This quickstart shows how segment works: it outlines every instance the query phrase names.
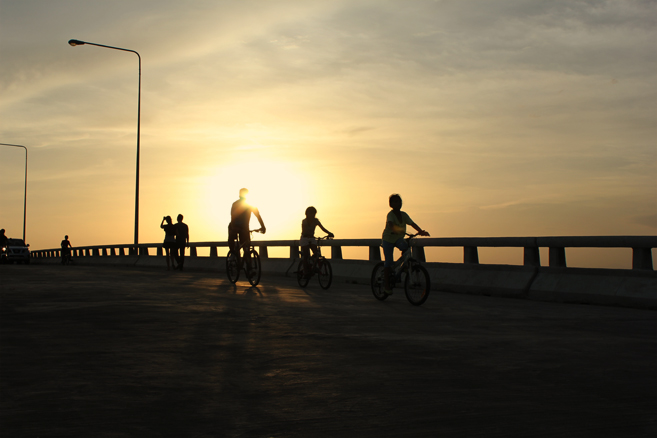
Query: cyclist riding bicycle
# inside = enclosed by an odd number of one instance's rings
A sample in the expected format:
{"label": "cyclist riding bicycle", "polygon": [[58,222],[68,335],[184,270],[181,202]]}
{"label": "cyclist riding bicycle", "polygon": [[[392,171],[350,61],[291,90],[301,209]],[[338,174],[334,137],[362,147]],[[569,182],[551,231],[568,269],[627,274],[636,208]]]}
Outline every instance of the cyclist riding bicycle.
{"label": "cyclist riding bicycle", "polygon": [[396,194],[392,194],[389,198],[389,205],[392,209],[388,214],[386,220],[386,225],[382,235],[382,246],[385,260],[384,265],[384,277],[385,285],[384,292],[388,295],[392,295],[392,289],[390,285],[390,278],[394,261],[393,253],[395,247],[404,252],[409,248],[407,243],[404,238],[406,233],[406,225],[409,225],[416,229],[421,236],[429,236],[428,232],[422,229],[416,224],[413,221],[407,213],[401,210],[402,202],[400,195]]}
{"label": "cyclist riding bicycle", "polygon": [[71,252],[72,246],[69,240],[69,239],[68,235],[65,235],[65,239],[61,241],[61,249],[62,259],[61,264],[64,265],[71,261]]}
{"label": "cyclist riding bicycle", "polygon": [[239,193],[239,199],[232,204],[231,211],[231,221],[228,227],[228,242],[231,248],[235,247],[234,241],[239,240],[240,245],[243,245],[247,268],[247,272],[251,273],[251,260],[248,255],[248,251],[251,240],[249,229],[249,225],[252,213],[256,216],[261,226],[260,230],[264,235],[266,228],[257,208],[247,203],[246,199],[248,195],[248,189],[242,188]]}
{"label": "cyclist riding bicycle", "polygon": [[302,220],[302,232],[300,240],[301,251],[303,256],[304,270],[304,275],[308,277],[311,275],[310,268],[310,251],[312,250],[313,255],[317,255],[317,244],[315,238],[315,229],[318,225],[321,230],[328,234],[329,238],[334,237],[333,233],[327,230],[316,217],[317,209],[311,206],[307,208],[305,212],[306,218]]}

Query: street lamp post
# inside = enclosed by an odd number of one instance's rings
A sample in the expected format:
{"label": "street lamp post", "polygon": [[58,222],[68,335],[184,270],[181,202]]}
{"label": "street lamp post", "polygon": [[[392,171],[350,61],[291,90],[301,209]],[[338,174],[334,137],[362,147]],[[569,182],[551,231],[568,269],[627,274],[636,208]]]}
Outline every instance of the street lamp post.
{"label": "street lamp post", "polygon": [[135,211],[134,240],[135,250],[137,254],[139,253],[138,248],[138,232],[139,210],[139,187],[140,155],[140,111],[141,89],[141,58],[138,52],[133,50],[110,46],[98,44],[72,39],[67,42],[72,46],[85,45],[91,45],[111,49],[135,53],[137,55],[139,63],[139,77],[138,100],[137,140],[136,171]]}
{"label": "street lamp post", "polygon": [[26,234],[25,229],[26,231],[26,211],[27,189],[27,180],[28,158],[28,152],[27,147],[22,145],[6,144],[0,143],[0,145],[4,146],[15,147],[20,147],[25,149],[25,170],[24,174],[25,174],[24,197],[24,210],[23,233],[23,242],[25,243]]}

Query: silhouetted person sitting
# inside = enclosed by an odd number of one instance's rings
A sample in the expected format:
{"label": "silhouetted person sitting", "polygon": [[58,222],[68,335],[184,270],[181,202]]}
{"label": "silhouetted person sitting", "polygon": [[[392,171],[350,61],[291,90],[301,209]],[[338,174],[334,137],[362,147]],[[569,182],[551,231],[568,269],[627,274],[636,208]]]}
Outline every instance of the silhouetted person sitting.
{"label": "silhouetted person sitting", "polygon": [[405,239],[406,231],[406,225],[409,225],[416,229],[421,236],[429,236],[429,233],[423,230],[416,224],[413,221],[406,212],[401,211],[402,203],[402,198],[398,194],[394,194],[389,197],[389,204],[392,209],[388,214],[386,220],[386,225],[382,237],[382,246],[385,258],[384,267],[384,279],[385,283],[384,292],[389,295],[393,294],[390,285],[390,277],[394,263],[394,247],[404,252],[409,249],[408,244]]}
{"label": "silhouetted person sitting", "polygon": [[176,257],[178,264],[178,269],[182,271],[184,266],[185,253],[185,249],[189,242],[189,226],[182,222],[183,218],[182,214],[177,215],[177,223],[175,224],[176,230],[176,236],[177,252]]}
{"label": "silhouetted person sitting", "polygon": [[172,220],[170,216],[165,216],[162,221],[160,226],[165,232],[165,238],[163,243],[163,247],[165,251],[165,255],[167,264],[167,270],[171,270],[171,267],[176,268],[174,260],[176,247],[176,226],[172,224]]}
{"label": "silhouetted person sitting", "polygon": [[[239,240],[240,245],[243,245],[247,268],[248,275],[251,275],[251,261],[249,255],[248,248],[251,242],[249,230],[249,226],[252,212],[256,216],[261,226],[260,230],[264,235],[266,228],[257,208],[247,203],[246,198],[248,194],[248,189],[242,188],[239,193],[239,199],[232,204],[231,211],[231,221],[228,228],[228,241],[230,248],[235,250],[237,246],[234,241]],[[236,256],[240,256],[238,250]]]}
{"label": "silhouetted person sitting", "polygon": [[69,240],[69,236],[65,234],[65,238],[61,243],[62,265],[66,265],[67,264],[72,260],[71,256],[71,252],[72,246]]}
{"label": "silhouetted person sitting", "polygon": [[316,255],[317,249],[317,244],[314,233],[315,233],[315,229],[318,225],[329,237],[334,237],[333,233],[327,230],[316,217],[317,210],[312,206],[307,208],[305,212],[306,218],[302,220],[302,231],[300,241],[301,250],[303,258],[304,270],[304,276],[310,276],[310,251],[312,250],[313,255]]}

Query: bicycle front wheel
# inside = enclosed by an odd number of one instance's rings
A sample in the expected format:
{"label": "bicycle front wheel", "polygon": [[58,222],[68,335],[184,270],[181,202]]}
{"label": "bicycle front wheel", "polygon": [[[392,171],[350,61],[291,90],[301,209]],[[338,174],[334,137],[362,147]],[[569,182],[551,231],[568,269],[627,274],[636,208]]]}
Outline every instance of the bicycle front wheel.
{"label": "bicycle front wheel", "polygon": [[430,278],[426,269],[418,263],[413,263],[409,268],[404,283],[405,293],[408,300],[411,304],[418,306],[423,304],[428,298],[430,291]]}
{"label": "bicycle front wheel", "polygon": [[258,286],[261,276],[261,264],[259,255],[255,249],[250,250],[251,264],[251,271],[247,275],[249,283],[253,286]]}
{"label": "bicycle front wheel", "polygon": [[332,280],[332,269],[329,261],[323,258],[318,260],[318,277],[319,283],[322,288],[326,290],[331,286]]}
{"label": "bicycle front wheel", "polygon": [[384,291],[385,287],[384,272],[384,263],[379,261],[375,266],[372,272],[371,279],[371,287],[373,294],[377,300],[384,301],[388,296]]}
{"label": "bicycle front wheel", "polygon": [[305,287],[308,285],[309,281],[309,277],[305,275],[304,274],[304,265],[303,261],[300,261],[298,267],[296,274],[297,274],[297,280],[300,287]]}
{"label": "bicycle front wheel", "polygon": [[228,254],[226,258],[226,270],[229,281],[234,284],[238,281],[239,276],[240,272],[239,265],[239,259],[231,249]]}

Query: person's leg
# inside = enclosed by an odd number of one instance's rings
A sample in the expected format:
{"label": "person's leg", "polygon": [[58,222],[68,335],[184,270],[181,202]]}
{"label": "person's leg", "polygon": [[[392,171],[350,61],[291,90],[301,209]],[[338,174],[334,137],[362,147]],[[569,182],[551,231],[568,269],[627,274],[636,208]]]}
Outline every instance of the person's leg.
{"label": "person's leg", "polygon": [[251,260],[249,252],[250,248],[250,243],[251,241],[249,232],[248,227],[239,231],[239,237],[240,245],[242,246],[244,259],[246,263],[246,272],[250,274],[251,268]]}
{"label": "person's leg", "polygon": [[394,262],[394,252],[395,244],[386,241],[382,241],[382,245],[384,256],[384,288],[386,293],[393,291],[390,284],[390,279]]}
{"label": "person's leg", "polygon": [[405,239],[401,238],[394,243],[395,247],[401,251],[403,255],[409,248],[408,242]]}
{"label": "person's leg", "polygon": [[184,263],[185,257],[186,244],[184,242],[180,244],[179,249],[179,256],[178,260],[179,270],[183,270]]}
{"label": "person's leg", "polygon": [[310,261],[309,259],[310,255],[310,247],[311,246],[307,245],[301,247],[304,275],[308,275],[310,271],[310,265],[309,267]]}
{"label": "person's leg", "polygon": [[237,243],[238,235],[237,230],[229,225],[228,230],[228,242],[229,248],[238,258],[239,260],[239,252]]}
{"label": "person's leg", "polygon": [[165,244],[164,248],[165,252],[165,256],[167,265],[167,270],[170,270],[170,248]]}
{"label": "person's leg", "polygon": [[177,268],[176,263],[177,248],[175,243],[171,243],[170,253],[171,263],[172,268],[175,269]]}

